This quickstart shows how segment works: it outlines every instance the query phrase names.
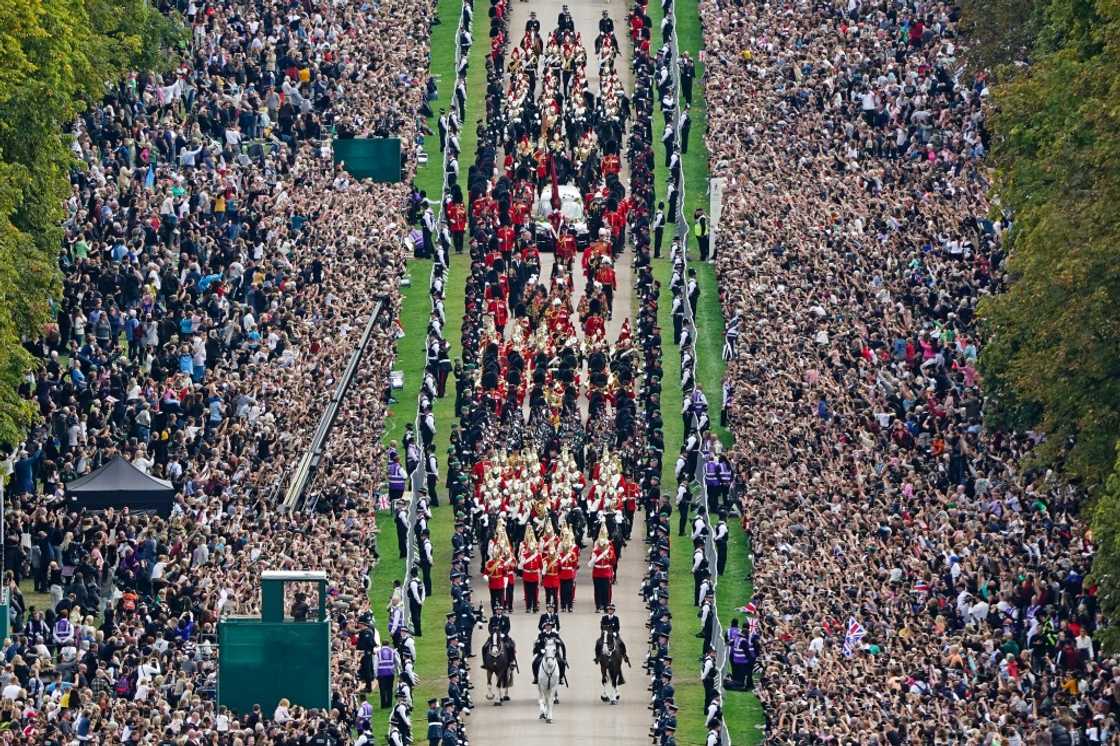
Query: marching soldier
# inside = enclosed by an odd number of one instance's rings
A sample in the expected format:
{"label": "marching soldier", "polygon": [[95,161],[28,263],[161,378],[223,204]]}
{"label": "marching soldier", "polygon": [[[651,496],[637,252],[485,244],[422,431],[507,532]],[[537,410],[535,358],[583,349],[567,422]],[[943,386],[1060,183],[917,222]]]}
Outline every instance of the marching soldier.
{"label": "marching soldier", "polygon": [[560,546],[559,561],[560,607],[571,613],[574,609],[575,580],[579,559],[579,551],[574,543],[570,529],[566,529],[565,535]]}
{"label": "marching soldier", "polygon": [[491,614],[496,614],[498,610],[504,607],[506,576],[503,557],[499,548],[494,553],[485,564],[485,574],[487,578],[490,597]]}
{"label": "marching soldier", "polygon": [[520,547],[519,567],[522,571],[522,580],[526,613],[537,613],[539,609],[539,590],[540,574],[542,567],[542,558],[532,526],[526,526],[526,535]]}
{"label": "marching soldier", "polygon": [[614,548],[607,536],[605,523],[600,527],[599,536],[595,543],[589,565],[592,569],[592,574],[596,611],[600,612],[605,610],[611,599],[611,582],[613,578],[614,556]]}
{"label": "marching soldier", "polygon": [[[547,550],[542,555],[542,577],[541,584],[544,589],[547,608],[551,609],[554,615],[557,607],[560,584],[559,574],[560,570],[558,553],[554,546],[550,544]],[[558,622],[556,628],[559,629]]]}

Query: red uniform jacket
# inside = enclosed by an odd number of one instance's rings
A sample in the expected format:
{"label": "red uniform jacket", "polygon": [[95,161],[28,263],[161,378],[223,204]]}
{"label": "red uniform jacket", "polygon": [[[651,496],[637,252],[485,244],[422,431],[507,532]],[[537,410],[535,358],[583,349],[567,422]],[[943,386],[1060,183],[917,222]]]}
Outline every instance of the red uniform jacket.
{"label": "red uniform jacket", "polygon": [[578,569],[579,555],[579,550],[574,547],[569,550],[561,554],[559,564],[559,580],[574,580]]}
{"label": "red uniform jacket", "polygon": [[466,229],[466,212],[462,203],[452,202],[447,207],[446,212],[449,228],[452,233],[463,233]]}
{"label": "red uniform jacket", "polygon": [[540,550],[529,550],[523,546],[520,553],[521,555],[522,578],[524,582],[538,582],[540,578],[540,573],[542,566],[542,560]]}
{"label": "red uniform jacket", "polygon": [[608,547],[602,549],[596,548],[592,550],[592,577],[596,579],[604,578],[610,580],[613,576],[613,571],[614,565],[612,557],[613,551],[613,546],[608,544]]}

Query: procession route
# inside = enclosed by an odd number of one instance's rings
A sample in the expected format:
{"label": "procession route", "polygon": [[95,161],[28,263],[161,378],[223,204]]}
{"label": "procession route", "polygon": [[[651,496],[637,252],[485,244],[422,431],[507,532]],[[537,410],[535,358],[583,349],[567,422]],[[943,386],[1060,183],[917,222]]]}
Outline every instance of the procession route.
{"label": "procession route", "polygon": [[[532,682],[532,648],[538,634],[538,615],[525,613],[519,582],[511,618],[511,635],[517,646],[520,673],[515,673],[509,701],[498,706],[486,698],[486,674],[481,667],[481,656],[470,660],[475,708],[467,724],[473,746],[566,746],[594,744],[646,746],[652,718],[649,708],[648,678],[641,666],[647,651],[646,610],[638,591],[646,569],[642,513],[637,513],[632,539],[619,560],[617,582],[613,587],[613,598],[633,668],[624,668],[625,680],[618,705],[601,702],[601,672],[594,660],[594,646],[599,634],[599,614],[595,613],[589,567],[590,542],[582,549],[574,613],[560,613],[560,634],[568,653],[567,687],[561,687],[551,725],[538,718],[538,690]],[[615,66],[629,94],[632,90],[631,53],[626,24],[627,4],[621,0],[573,0],[566,3],[556,0],[513,3],[510,26],[511,43],[519,43],[531,10],[537,13],[543,37],[553,30],[563,5],[567,4],[588,53],[588,79],[593,92],[599,94],[598,65],[594,57],[594,42],[603,10],[610,12],[621,47]],[[617,285],[606,333],[613,344],[632,309],[632,251],[626,250],[615,263]],[[541,277],[547,282],[552,270],[553,254],[545,253],[542,257]],[[585,282],[577,260],[574,304],[582,297]],[[629,185],[628,160],[623,158],[622,183]],[[586,418],[586,397],[580,396],[581,409]]]}
{"label": "procession route", "polygon": [[[481,668],[481,655],[471,660],[474,708],[467,725],[473,746],[573,746],[577,744],[647,745],[650,725],[648,679],[641,666],[646,653],[645,607],[638,593],[645,567],[645,546],[641,539],[643,516],[636,514],[633,538],[620,557],[617,582],[613,588],[613,600],[623,627],[622,636],[634,667],[622,669],[627,683],[621,689],[621,699],[615,706],[600,702],[601,678],[599,666],[593,662],[595,641],[598,637],[599,614],[595,613],[589,569],[586,565],[590,544],[581,554],[574,613],[560,613],[560,635],[567,648],[569,667],[567,673],[568,687],[561,687],[551,725],[538,718],[538,688],[532,684],[532,646],[537,637],[538,614],[525,614],[519,583],[511,618],[511,635],[517,646],[520,673],[515,673],[509,701],[498,706],[486,698],[486,673]],[[485,638],[475,638],[479,649]]]}

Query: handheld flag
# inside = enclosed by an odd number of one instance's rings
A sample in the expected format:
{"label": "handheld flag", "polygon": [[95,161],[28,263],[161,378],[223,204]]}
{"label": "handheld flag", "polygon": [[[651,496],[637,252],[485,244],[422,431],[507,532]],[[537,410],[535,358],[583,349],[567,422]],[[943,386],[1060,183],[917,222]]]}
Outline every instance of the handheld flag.
{"label": "handheld flag", "polygon": [[855,649],[866,633],[865,629],[852,615],[849,619],[842,650],[844,657],[852,657]]}

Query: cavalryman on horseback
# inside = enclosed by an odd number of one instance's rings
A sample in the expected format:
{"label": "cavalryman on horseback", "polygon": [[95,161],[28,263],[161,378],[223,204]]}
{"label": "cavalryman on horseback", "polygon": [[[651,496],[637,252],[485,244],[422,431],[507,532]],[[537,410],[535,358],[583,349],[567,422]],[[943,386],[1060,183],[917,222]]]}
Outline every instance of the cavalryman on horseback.
{"label": "cavalryman on horseback", "polygon": [[555,629],[551,621],[547,619],[543,621],[542,628],[534,645],[534,658],[532,666],[534,684],[538,684],[538,674],[541,661],[548,641],[553,640],[557,648],[557,652],[560,665],[560,675],[561,681],[566,681],[565,674],[567,666],[566,646]]}

